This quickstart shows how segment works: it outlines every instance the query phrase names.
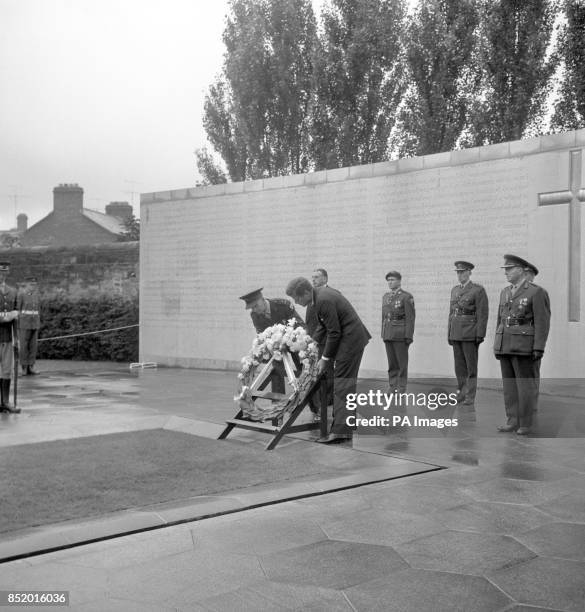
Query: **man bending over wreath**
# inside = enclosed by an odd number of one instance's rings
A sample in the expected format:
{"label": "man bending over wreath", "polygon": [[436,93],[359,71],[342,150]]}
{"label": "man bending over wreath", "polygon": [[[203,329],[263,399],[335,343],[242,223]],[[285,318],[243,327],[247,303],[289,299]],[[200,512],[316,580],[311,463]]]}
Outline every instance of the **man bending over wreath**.
{"label": "man bending over wreath", "polygon": [[317,441],[324,443],[330,443],[347,439],[351,439],[353,431],[347,424],[346,419],[349,413],[346,407],[346,398],[349,393],[355,393],[358,373],[364,349],[371,336],[349,301],[338,291],[326,286],[314,288],[306,278],[298,277],[291,280],[287,285],[286,292],[296,303],[305,307],[311,305],[319,324],[313,338],[318,344],[324,344],[324,348],[318,364],[318,374],[324,373],[327,368],[333,368],[334,384],[333,423],[329,435]]}
{"label": "man bending over wreath", "polygon": [[[250,314],[252,322],[258,334],[275,324],[286,324],[292,318],[296,319],[299,325],[306,327],[302,318],[293,307],[289,300],[281,298],[272,298],[268,299],[264,298],[262,292],[263,288],[261,288],[244,295],[239,298],[245,301],[246,309],[250,309]],[[285,394],[285,387],[284,368],[280,362],[277,362],[273,371],[270,376],[272,393]]]}

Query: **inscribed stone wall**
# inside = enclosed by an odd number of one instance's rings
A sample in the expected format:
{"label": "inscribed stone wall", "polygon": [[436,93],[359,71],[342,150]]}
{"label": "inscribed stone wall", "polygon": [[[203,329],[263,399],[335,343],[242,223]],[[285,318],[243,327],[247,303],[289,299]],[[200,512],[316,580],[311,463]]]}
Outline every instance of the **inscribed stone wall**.
{"label": "inscribed stone wall", "polygon": [[383,374],[387,368],[384,348],[379,336],[381,296],[388,289],[383,276],[391,268],[403,272],[403,286],[415,296],[417,314],[415,340],[411,350],[411,372],[421,374],[452,375],[452,351],[445,340],[450,288],[457,282],[452,263],[459,258],[475,262],[473,280],[484,285],[490,300],[490,319],[487,338],[480,351],[480,376],[498,376],[499,368],[491,350],[499,292],[506,282],[501,267],[504,252],[516,253],[534,261],[542,270],[537,281],[549,290],[553,306],[553,326],[543,369],[543,376],[582,376],[585,339],[583,323],[567,321],[567,261],[568,205],[538,207],[538,193],[567,189],[569,151],[585,145],[585,133],[580,132],[380,164],[256,181],[142,195],[141,298],[141,359],[174,365],[233,368],[249,347],[254,334],[249,316],[238,296],[263,285],[266,297],[283,297],[286,284],[293,276],[309,276],[316,266],[329,271],[330,285],[342,291],[354,305],[374,337],[363,355],[362,374]]}

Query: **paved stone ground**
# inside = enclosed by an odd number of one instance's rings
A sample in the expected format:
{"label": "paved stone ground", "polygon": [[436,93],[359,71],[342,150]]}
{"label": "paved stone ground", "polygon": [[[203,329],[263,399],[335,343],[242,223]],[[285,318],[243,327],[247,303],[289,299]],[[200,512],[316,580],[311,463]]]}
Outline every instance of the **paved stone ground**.
{"label": "paved stone ground", "polygon": [[[475,410],[455,411],[462,424],[455,432],[426,438],[405,427],[387,436],[357,436],[353,448],[324,448],[338,462],[379,457],[401,468],[413,465],[412,476],[316,495],[89,544],[0,564],[0,589],[41,590],[69,589],[72,610],[239,610],[456,611],[585,610],[585,452],[583,390],[579,380],[560,386],[556,396],[542,395],[538,418],[539,436],[521,438],[511,434],[493,434],[503,412],[500,392],[480,390]],[[132,372],[112,364],[44,363],[42,376],[21,380],[22,415],[4,417],[0,423],[0,445],[154,427],[191,422],[193,428],[215,432],[224,419],[233,416],[234,376],[230,373],[167,369]],[[251,443],[262,443],[260,434],[246,434]],[[436,464],[448,469],[420,472]],[[361,387],[375,385],[374,381],[361,381]]]}

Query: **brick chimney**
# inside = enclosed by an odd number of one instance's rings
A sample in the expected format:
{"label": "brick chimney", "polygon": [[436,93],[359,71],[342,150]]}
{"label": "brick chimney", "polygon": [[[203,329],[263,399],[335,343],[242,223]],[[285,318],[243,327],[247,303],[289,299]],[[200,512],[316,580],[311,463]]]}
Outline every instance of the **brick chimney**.
{"label": "brick chimney", "polygon": [[22,213],[17,216],[17,230],[19,233],[23,233],[27,231],[28,227],[28,217],[26,214]]}
{"label": "brick chimney", "polygon": [[76,184],[61,184],[53,189],[54,199],[54,213],[61,215],[68,215],[82,212],[83,204],[83,189]]}
{"label": "brick chimney", "polygon": [[129,218],[132,216],[133,212],[132,206],[127,202],[123,201],[115,201],[108,204],[105,209],[106,214],[124,220]]}

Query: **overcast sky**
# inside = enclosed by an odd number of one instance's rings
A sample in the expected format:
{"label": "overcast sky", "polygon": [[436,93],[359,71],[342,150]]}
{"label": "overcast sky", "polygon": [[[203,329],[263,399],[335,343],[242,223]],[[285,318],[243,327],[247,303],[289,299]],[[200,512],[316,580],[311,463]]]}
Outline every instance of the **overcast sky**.
{"label": "overcast sky", "polygon": [[194,149],[206,143],[201,121],[204,94],[221,67],[223,48],[221,40],[228,0],[0,0],[0,230],[15,227],[16,213],[27,213],[30,226],[52,210],[52,188],[61,183],[78,183],[84,190],[84,206],[102,211],[110,200],[134,201],[135,213],[139,214],[139,193],[193,186],[197,180]]}

